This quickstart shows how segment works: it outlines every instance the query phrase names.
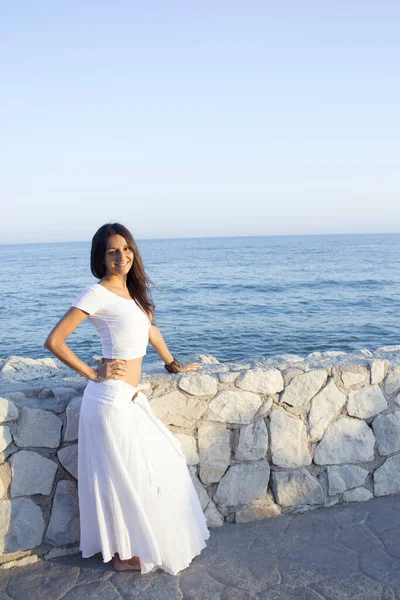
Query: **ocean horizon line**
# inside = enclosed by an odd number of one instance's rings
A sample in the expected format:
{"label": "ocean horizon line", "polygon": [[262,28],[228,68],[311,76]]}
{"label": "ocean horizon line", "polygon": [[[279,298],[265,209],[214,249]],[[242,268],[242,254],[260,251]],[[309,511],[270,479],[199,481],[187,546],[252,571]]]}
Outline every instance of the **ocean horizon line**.
{"label": "ocean horizon line", "polygon": [[[138,241],[180,241],[212,239],[255,239],[270,238],[305,237],[309,238],[322,237],[350,237],[375,236],[395,236],[400,235],[400,231],[396,232],[361,232],[353,233],[348,232],[330,233],[299,233],[277,234],[249,235],[221,235],[174,237],[134,237]],[[16,242],[0,243],[0,247],[13,246],[43,245],[68,244],[87,244],[91,242],[91,238],[86,240],[53,241],[37,242]]]}

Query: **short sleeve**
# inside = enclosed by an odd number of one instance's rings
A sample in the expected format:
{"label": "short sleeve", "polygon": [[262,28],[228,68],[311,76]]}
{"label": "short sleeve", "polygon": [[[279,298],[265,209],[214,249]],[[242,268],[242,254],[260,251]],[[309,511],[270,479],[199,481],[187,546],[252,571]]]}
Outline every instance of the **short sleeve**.
{"label": "short sleeve", "polygon": [[94,314],[98,311],[100,307],[100,303],[96,294],[92,288],[88,287],[81,292],[75,299],[72,303],[71,306],[82,310],[90,315]]}

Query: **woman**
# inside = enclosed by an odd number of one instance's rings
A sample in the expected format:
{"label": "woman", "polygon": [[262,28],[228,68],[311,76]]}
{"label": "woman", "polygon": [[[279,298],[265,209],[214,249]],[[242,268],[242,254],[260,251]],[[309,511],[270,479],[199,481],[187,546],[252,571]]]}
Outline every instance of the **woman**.
{"label": "woman", "polygon": [[[145,395],[138,391],[142,361],[149,340],[169,372],[183,372],[195,370],[201,366],[193,363],[182,367],[171,355],[160,332],[153,323],[154,309],[149,290],[150,279],[146,276],[141,258],[131,233],[122,224],[104,224],[93,236],[91,254],[91,271],[100,281],[82,291],[45,341],[45,347],[68,366],[90,380],[85,390],[80,413],[78,447],[78,484],[81,530],[80,548],[84,558],[102,552],[104,563],[112,559],[115,570],[140,570],[142,574],[161,568],[174,575],[187,566],[193,558],[201,552],[209,535],[205,519],[178,440],[153,413]],[[95,370],[78,358],[64,341],[86,317],[97,328],[103,347],[103,362]]]}

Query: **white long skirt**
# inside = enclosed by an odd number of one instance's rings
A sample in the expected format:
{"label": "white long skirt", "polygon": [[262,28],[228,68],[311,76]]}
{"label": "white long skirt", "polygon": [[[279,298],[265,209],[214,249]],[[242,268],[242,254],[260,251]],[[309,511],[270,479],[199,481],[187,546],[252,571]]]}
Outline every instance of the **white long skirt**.
{"label": "white long skirt", "polygon": [[178,440],[154,414],[145,395],[141,391],[132,403],[132,397],[138,389],[123,381],[110,379],[100,383],[90,382],[84,392],[79,421],[78,456],[78,485],[81,532],[80,547],[83,557],[89,557],[101,551],[104,562],[111,560],[116,551],[124,561],[136,555],[141,559],[141,574],[160,568],[173,575],[187,567],[193,558],[206,546],[205,541],[209,536],[205,518]]}

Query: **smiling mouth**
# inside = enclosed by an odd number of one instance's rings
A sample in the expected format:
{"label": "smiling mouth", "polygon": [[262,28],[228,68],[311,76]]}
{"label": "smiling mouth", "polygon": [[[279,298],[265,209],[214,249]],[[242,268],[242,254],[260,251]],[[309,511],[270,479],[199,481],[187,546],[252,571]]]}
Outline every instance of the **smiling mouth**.
{"label": "smiling mouth", "polygon": [[117,263],[116,266],[119,267],[123,267],[128,265],[129,263],[129,261],[125,263]]}

